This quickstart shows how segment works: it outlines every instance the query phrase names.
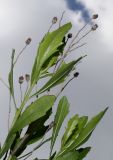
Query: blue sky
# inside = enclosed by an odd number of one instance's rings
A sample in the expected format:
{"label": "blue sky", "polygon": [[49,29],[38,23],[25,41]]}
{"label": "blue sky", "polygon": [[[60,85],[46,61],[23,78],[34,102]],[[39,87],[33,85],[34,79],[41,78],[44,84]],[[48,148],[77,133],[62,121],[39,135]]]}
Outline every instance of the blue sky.
{"label": "blue sky", "polygon": [[77,0],[65,0],[67,4],[67,7],[74,12],[77,12],[75,13],[80,12],[81,12],[82,18],[87,22],[89,20],[90,16],[89,12],[81,2]]}

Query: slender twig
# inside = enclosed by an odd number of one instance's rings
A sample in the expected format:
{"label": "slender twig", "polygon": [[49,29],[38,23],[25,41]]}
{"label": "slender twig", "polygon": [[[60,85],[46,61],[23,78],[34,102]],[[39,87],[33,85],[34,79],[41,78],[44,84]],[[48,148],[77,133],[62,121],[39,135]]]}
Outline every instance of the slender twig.
{"label": "slender twig", "polygon": [[26,91],[25,89],[25,94],[24,94],[25,96],[27,92],[29,87],[29,82],[27,82]]}
{"label": "slender twig", "polygon": [[57,61],[54,67],[53,72],[54,73],[55,73],[58,63],[61,61],[62,57],[60,57]]}
{"label": "slender twig", "polygon": [[14,96],[12,96],[12,97],[14,104],[16,110],[17,110],[17,106],[16,101]]}
{"label": "slender twig", "polygon": [[84,29],[88,24],[87,22],[77,33],[73,39],[70,44],[71,45],[79,35],[80,34],[83,29],[84,31]]}
{"label": "slender twig", "polygon": [[86,44],[82,44],[81,46],[77,46],[77,47],[71,50],[72,47],[77,44],[85,37],[93,30],[89,30],[88,32],[84,34],[80,39],[79,37],[79,40],[69,46],[67,50],[63,55],[59,66],[59,68],[62,63],[64,59],[67,55],[69,53],[71,52],[69,51],[72,51],[83,46],[84,45]]}
{"label": "slender twig", "polygon": [[61,27],[61,23],[64,15],[65,13],[65,12],[64,10],[59,21],[59,29]]}
{"label": "slender twig", "polygon": [[49,28],[47,32],[48,33],[49,33],[53,25],[53,23],[52,23]]}
{"label": "slender twig", "polygon": [[9,87],[1,77],[0,78],[0,82],[1,80],[2,84],[6,85],[4,86],[9,89]]}
{"label": "slender twig", "polygon": [[[34,146],[33,150],[22,156],[17,159],[19,159],[23,158],[27,156],[27,158],[33,154],[33,152],[39,148],[44,144],[50,140],[51,140],[51,137],[47,139],[44,141],[43,142],[44,138],[43,136],[43,138],[39,144],[35,147]],[[24,160],[25,160],[25,159],[24,158]]]}
{"label": "slender twig", "polygon": [[92,30],[91,29],[87,32],[74,43],[70,46],[72,47],[77,44],[90,33]]}
{"label": "slender twig", "polygon": [[59,92],[56,97],[58,97],[63,91],[66,87],[75,77],[72,77],[61,89]]}
{"label": "slender twig", "polygon": [[20,83],[20,97],[21,95],[20,99],[21,97],[21,104],[22,102],[23,97],[22,92],[22,85]]}
{"label": "slender twig", "polygon": [[13,64],[14,66],[16,64],[19,58],[25,49],[26,49],[27,45],[27,43],[19,53],[16,58],[16,59]]}
{"label": "slender twig", "polygon": [[76,47],[70,50],[69,52],[71,52],[82,47],[88,43],[84,43],[80,45],[79,45]]}

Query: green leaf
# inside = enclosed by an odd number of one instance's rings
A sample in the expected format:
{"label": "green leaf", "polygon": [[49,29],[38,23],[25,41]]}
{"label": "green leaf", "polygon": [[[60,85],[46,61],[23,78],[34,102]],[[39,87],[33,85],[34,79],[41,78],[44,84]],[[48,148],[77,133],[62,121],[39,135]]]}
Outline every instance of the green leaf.
{"label": "green leaf", "polygon": [[[70,136],[66,144],[67,146],[71,144],[75,141],[82,131],[88,120],[88,117],[87,116],[83,116],[79,118],[78,123],[77,125],[73,131],[72,135]],[[86,140],[86,139],[85,138],[85,140]]]}
{"label": "green leaf", "polygon": [[92,132],[95,128],[104,115],[108,108],[105,109],[105,110],[101,112],[90,120],[82,130],[78,137],[75,139],[76,140],[71,143],[72,144],[66,145],[66,147],[61,151],[60,155],[61,155],[68,152],[74,150],[72,149],[79,148],[77,147],[81,145],[79,144],[84,144],[82,142],[88,138],[86,137],[89,137]]}
{"label": "green leaf", "polygon": [[40,76],[40,79],[48,77],[52,77],[53,75],[53,73],[46,72],[44,73]]}
{"label": "green leaf", "polygon": [[[16,155],[17,157],[22,154],[22,152],[26,149],[27,145],[33,144],[34,143],[40,140],[44,136],[46,132],[49,127],[49,124],[48,126],[44,126],[45,121],[48,119],[51,114],[52,110],[51,108],[49,111],[47,111],[46,115],[45,115],[37,120],[31,123],[28,128],[24,136],[25,137],[20,138],[20,136],[16,141],[16,143],[15,143],[13,148],[10,149],[15,150],[16,148]],[[18,147],[19,145],[19,149]]]}
{"label": "green leaf", "polygon": [[29,140],[28,143],[29,144],[35,143],[36,142],[41,139],[44,135],[49,126],[50,125],[46,126],[44,124],[46,121],[50,116],[52,112],[52,109],[51,109],[46,113],[47,114],[37,120],[31,123],[28,128],[26,132],[26,134],[31,134],[32,135]]}
{"label": "green leaf", "polygon": [[65,79],[67,75],[68,77],[68,75],[72,70],[75,64],[76,64],[84,57],[81,57],[79,58],[75,61],[73,61],[69,63],[68,64],[64,63],[63,64],[55,73],[49,81],[37,92],[30,97],[32,97],[38,94],[40,94],[46,91],[47,90],[48,90],[58,84],[64,80],[64,77]]}
{"label": "green leaf", "polygon": [[13,134],[13,135],[9,137],[9,135],[7,138],[0,152],[0,157],[1,159],[3,155],[8,151],[12,144],[16,136],[16,134]]}
{"label": "green leaf", "polygon": [[41,68],[48,58],[54,54],[57,50],[57,49],[61,44],[62,46],[62,42],[63,38],[67,32],[71,29],[72,26],[71,23],[68,23],[64,25],[58,29],[50,33],[46,34],[46,35],[43,39],[39,46],[37,54],[35,60],[34,65],[32,71],[31,80],[31,84],[36,83],[36,82],[38,79],[41,69]]}
{"label": "green leaf", "polygon": [[64,47],[66,46],[66,42],[65,38],[66,40],[65,36],[62,41],[62,44],[58,47],[56,52],[49,57],[45,62],[42,67],[42,70],[46,71],[51,67],[56,64],[58,59],[59,55],[62,55],[64,50]]}
{"label": "green leaf", "polygon": [[91,147],[87,147],[85,148],[81,148],[78,150],[77,151],[79,152],[79,156],[78,160],[83,160],[90,151],[91,149]]}
{"label": "green leaf", "polygon": [[16,122],[12,130],[13,133],[18,131],[31,123],[44,116],[49,109],[50,111],[50,107],[51,109],[55,101],[56,97],[52,95],[53,96],[48,95],[46,96],[44,96],[40,98],[34,102],[29,106],[26,109],[19,118]]}
{"label": "green leaf", "polygon": [[16,156],[12,156],[10,160],[17,160],[17,157]]}
{"label": "green leaf", "polygon": [[63,155],[56,158],[54,159],[57,160],[80,160],[78,159],[79,157],[79,152],[75,151],[70,151],[72,152],[69,152]]}
{"label": "green leaf", "polygon": [[53,126],[53,130],[51,142],[51,152],[52,154],[52,150],[54,145],[60,129],[63,122],[65,118],[69,112],[69,104],[67,99],[64,95],[64,98],[63,96],[59,102],[55,117],[54,121],[55,125]]}
{"label": "green leaf", "polygon": [[64,149],[62,148],[66,146],[64,145],[69,146],[67,145],[72,144],[79,135],[81,132],[84,126],[86,125],[88,118],[87,116],[83,116],[79,118],[78,115],[76,115],[70,119],[68,123],[68,126],[66,130],[62,139],[62,144],[61,148]]}
{"label": "green leaf", "polygon": [[78,123],[79,118],[78,115],[76,115],[70,119],[68,123],[68,126],[62,138],[62,147],[63,147],[69,138],[73,133],[73,132],[75,129]]}
{"label": "green leaf", "polygon": [[13,48],[12,52],[11,63],[11,72],[10,70],[8,78],[9,84],[10,87],[9,87],[11,95],[14,96],[14,92],[13,81],[13,66],[14,58],[15,50]]}

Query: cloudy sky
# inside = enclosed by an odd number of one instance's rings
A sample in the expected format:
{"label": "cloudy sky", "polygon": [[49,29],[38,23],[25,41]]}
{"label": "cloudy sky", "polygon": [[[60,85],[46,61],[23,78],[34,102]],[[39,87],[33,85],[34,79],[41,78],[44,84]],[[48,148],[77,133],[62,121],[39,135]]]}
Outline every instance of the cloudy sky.
{"label": "cloudy sky", "polygon": [[[64,10],[66,11],[63,21],[65,23],[71,21],[73,25],[73,29],[72,30],[73,34],[77,32],[79,28],[83,26],[94,13],[98,13],[99,17],[97,21],[99,27],[97,31],[90,34],[83,42],[87,42],[87,45],[72,53],[72,55],[68,57],[68,60],[76,58],[81,55],[89,55],[79,65],[77,69],[80,74],[79,78],[71,83],[65,90],[63,94],[68,96],[71,106],[70,116],[77,113],[81,115],[87,115],[90,117],[94,115],[105,108],[105,107],[109,106],[109,110],[101,122],[96,129],[91,139],[87,144],[87,146],[92,146],[92,150],[86,159],[87,160],[91,159],[100,160],[113,159],[113,154],[112,150],[113,146],[113,102],[113,46],[113,10],[112,8],[113,4],[113,0],[97,0],[99,1],[91,0],[37,0],[0,0],[0,76],[7,82],[7,75],[9,71],[10,65],[10,60],[12,48],[15,48],[17,53],[24,47],[25,41],[28,37],[32,37],[32,42],[30,46],[26,49],[23,55],[19,60],[16,66],[15,71],[15,87],[17,91],[19,90],[18,79],[19,76],[31,72],[31,66],[32,66],[37,49],[38,44],[42,37],[49,27],[51,20],[53,16],[57,16],[59,18]],[[0,140],[2,144],[7,133],[7,126],[8,104],[9,101],[7,88],[4,87],[2,83],[0,83],[0,105],[1,109],[0,116]],[[47,146],[44,149],[44,153],[40,150],[39,158],[45,158],[48,153]],[[86,32],[90,27],[90,25],[87,25]],[[16,92],[16,97],[18,97],[18,92]]]}

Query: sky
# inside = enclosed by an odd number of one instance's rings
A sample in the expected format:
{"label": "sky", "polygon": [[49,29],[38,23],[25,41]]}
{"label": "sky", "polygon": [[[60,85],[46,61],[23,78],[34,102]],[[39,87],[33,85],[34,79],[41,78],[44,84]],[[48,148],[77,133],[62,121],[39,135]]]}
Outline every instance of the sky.
{"label": "sky", "polygon": [[[22,56],[19,60],[15,68],[14,75],[15,75],[14,80],[15,82],[16,96],[18,99],[18,103],[20,103],[18,96],[19,96],[19,92],[18,77],[27,73],[31,73],[31,68],[33,64],[39,42],[50,26],[51,20],[54,16],[60,17],[63,11],[66,11],[62,23],[67,23],[65,22],[71,21],[73,25],[72,32],[74,35],[83,26],[94,13],[98,13],[99,17],[96,21],[99,27],[97,31],[89,34],[81,43],[87,42],[87,45],[75,51],[69,56],[68,55],[67,60],[77,59],[79,56],[87,54],[87,57],[77,66],[77,70],[80,74],[78,78],[71,83],[64,91],[62,94],[67,96],[70,103],[70,112],[69,117],[77,113],[81,115],[88,115],[90,118],[108,106],[109,106],[109,110],[95,130],[91,138],[88,142],[86,146],[92,146],[92,150],[87,157],[86,160],[93,159],[100,160],[113,159],[113,154],[112,150],[113,146],[113,124],[112,126],[113,118],[113,60],[113,28],[113,9],[112,11],[113,1],[111,0],[97,0],[99,1],[91,0],[33,0],[0,0],[0,76],[7,84],[7,77],[10,67],[10,61],[12,48],[15,48],[17,54],[25,45],[25,41],[28,37],[32,37],[32,42],[27,48]],[[0,105],[1,109],[0,116],[0,140],[2,144],[7,133],[7,118],[8,112],[9,94],[7,90],[4,85],[0,81]],[[43,154],[42,149],[39,150],[39,158],[45,158],[48,153],[48,147],[45,145]],[[90,23],[84,31],[85,32],[91,27]],[[58,149],[59,142],[55,145]],[[59,133],[62,135],[63,130]],[[26,87],[24,83],[23,89]]]}

